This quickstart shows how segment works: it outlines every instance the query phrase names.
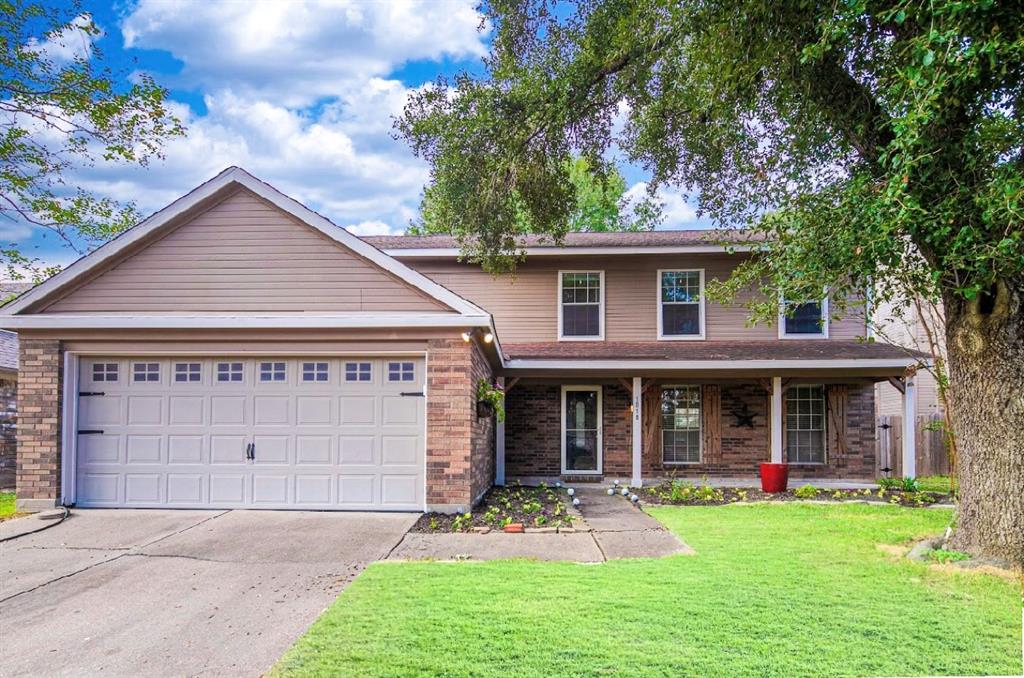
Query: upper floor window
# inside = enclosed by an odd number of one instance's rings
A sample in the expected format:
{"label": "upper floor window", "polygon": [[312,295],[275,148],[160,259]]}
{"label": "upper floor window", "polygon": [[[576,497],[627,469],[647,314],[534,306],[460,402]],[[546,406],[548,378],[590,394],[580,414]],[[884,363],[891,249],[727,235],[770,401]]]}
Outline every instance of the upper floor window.
{"label": "upper floor window", "polygon": [[659,302],[658,339],[704,339],[704,274],[703,270],[660,270],[658,274],[659,278]]}
{"label": "upper floor window", "polygon": [[779,338],[828,338],[828,299],[796,302],[782,300],[779,324]]}
{"label": "upper floor window", "polygon": [[592,340],[603,340],[604,332],[604,275],[603,271],[582,272],[559,272],[559,302],[558,333],[559,339]]}

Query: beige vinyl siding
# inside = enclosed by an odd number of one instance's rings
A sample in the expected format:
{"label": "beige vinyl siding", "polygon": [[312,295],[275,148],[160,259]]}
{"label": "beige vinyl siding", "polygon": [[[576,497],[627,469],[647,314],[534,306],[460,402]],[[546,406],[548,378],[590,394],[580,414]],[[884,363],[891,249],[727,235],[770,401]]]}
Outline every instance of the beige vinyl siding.
{"label": "beige vinyl siding", "polygon": [[[605,271],[605,341],[657,341],[658,285],[658,269],[681,270],[705,269],[706,281],[726,278],[740,260],[740,256],[723,254],[697,255],[664,255],[645,255],[581,256],[568,258],[534,257],[521,266],[513,279],[507,276],[495,278],[475,266],[450,260],[409,258],[404,262],[492,313],[502,342],[511,343],[557,341],[557,275],[559,270]],[[748,312],[743,305],[755,292],[746,292],[731,307],[706,301],[706,337],[708,341],[741,340],[770,340],[779,337],[776,324],[746,327]],[[850,318],[830,323],[830,339],[849,340],[865,334],[864,319]]]}
{"label": "beige vinyl siding", "polygon": [[[930,349],[927,331],[915,312],[911,309],[906,310],[899,318],[888,305],[881,305],[873,315],[879,340],[924,352],[930,354]],[[919,370],[916,381],[918,406],[917,410],[918,416],[929,416],[942,411],[939,398],[937,382],[932,374],[925,370]],[[902,416],[902,394],[888,383],[882,382],[877,386],[876,405],[879,415],[888,416]],[[941,333],[941,320],[933,319],[932,324],[936,326],[936,331]]]}
{"label": "beige vinyl siding", "polygon": [[240,190],[50,304],[44,312],[117,312],[318,311],[322,312],[379,311],[448,311],[447,307],[244,190]]}

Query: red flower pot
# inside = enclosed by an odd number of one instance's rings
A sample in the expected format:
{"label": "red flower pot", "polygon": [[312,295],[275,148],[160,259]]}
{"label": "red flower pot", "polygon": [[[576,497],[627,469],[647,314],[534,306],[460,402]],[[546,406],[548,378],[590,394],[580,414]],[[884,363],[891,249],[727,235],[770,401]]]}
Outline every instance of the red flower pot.
{"label": "red flower pot", "polygon": [[524,533],[524,525],[521,523],[513,523],[508,525],[504,526],[503,531],[506,533]]}
{"label": "red flower pot", "polygon": [[788,481],[788,464],[784,463],[761,463],[760,467],[761,483],[762,491],[766,493],[780,493],[787,491]]}

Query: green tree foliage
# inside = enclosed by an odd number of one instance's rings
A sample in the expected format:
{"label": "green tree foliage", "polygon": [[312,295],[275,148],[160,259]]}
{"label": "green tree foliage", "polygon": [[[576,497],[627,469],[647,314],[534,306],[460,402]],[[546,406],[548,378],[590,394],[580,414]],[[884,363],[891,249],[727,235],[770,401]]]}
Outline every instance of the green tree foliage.
{"label": "green tree foliage", "polygon": [[[183,134],[182,126],[165,105],[166,92],[144,73],[133,73],[131,80],[104,64],[103,55],[94,42],[102,36],[101,29],[75,4],[60,8],[37,2],[0,0],[0,219],[49,231],[64,245],[82,254],[139,221],[133,204],[123,205],[73,184],[67,176],[73,169],[104,163],[130,163],[143,165],[160,154],[162,144],[167,138]],[[26,273],[37,279],[53,273],[15,243],[0,248],[0,256],[9,276],[18,279]]]}
{"label": "green tree foliage", "polygon": [[[575,196],[575,206],[567,218],[565,232],[595,232],[652,230],[661,220],[662,206],[650,195],[634,200],[626,195],[626,181],[615,165],[603,167],[604,175],[595,174],[589,162],[584,157],[574,157],[565,162],[567,179],[571,185]],[[408,232],[413,235],[439,234],[470,235],[462,231],[461,205],[450,202],[451,197],[436,186],[428,186],[425,191],[419,221],[411,225]],[[527,212],[515,201],[514,230],[518,234],[544,233],[533,225]],[[468,238],[465,245],[472,251],[472,238]]]}
{"label": "green tree foliage", "polygon": [[[778,298],[818,298],[827,287],[836,313],[873,283],[881,299],[903,307],[920,295],[944,303],[956,426],[962,460],[960,533],[974,547],[1024,560],[1024,533],[1005,529],[1024,520],[1024,335],[1024,13],[1019,2],[972,0],[811,2],[630,0],[581,0],[569,6],[544,0],[492,0],[484,8],[496,31],[484,78],[460,76],[414,95],[397,127],[418,154],[431,162],[433,186],[463,207],[459,230],[474,236],[478,256],[491,268],[509,267],[516,212],[523,209],[536,229],[559,236],[578,199],[563,165],[572,152],[597,160],[613,144],[652,173],[652,186],[672,184],[694,192],[701,211],[725,226],[750,228],[761,245],[731,279],[708,288],[724,300],[751,283],[766,291],[751,307],[755,318],[774,318]],[[629,108],[625,128],[612,124],[624,104]]]}

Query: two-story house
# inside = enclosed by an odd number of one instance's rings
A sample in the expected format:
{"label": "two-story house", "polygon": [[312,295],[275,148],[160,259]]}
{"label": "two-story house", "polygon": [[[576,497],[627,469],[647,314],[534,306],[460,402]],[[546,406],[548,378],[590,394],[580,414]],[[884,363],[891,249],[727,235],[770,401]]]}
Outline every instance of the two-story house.
{"label": "two-story house", "polygon": [[[570,235],[562,247],[527,241],[528,258],[514,277],[493,277],[459,260],[453,241],[442,236],[358,238],[238,168],[230,168],[5,307],[0,325],[21,333],[17,488],[19,505],[28,509],[63,503],[115,507],[246,507],[323,509],[460,510],[475,502],[492,484],[514,478],[620,479],[636,484],[667,476],[756,477],[760,461],[788,461],[793,475],[804,478],[871,480],[875,474],[874,383],[897,379],[912,404],[913,379],[901,381],[916,359],[892,345],[860,342],[865,322],[831,317],[828,299],[801,300],[775,325],[748,326],[742,302],[726,307],[704,298],[707,281],[726,277],[742,257],[692,231]],[[504,423],[476,410],[479,382],[498,383],[507,390]]]}

